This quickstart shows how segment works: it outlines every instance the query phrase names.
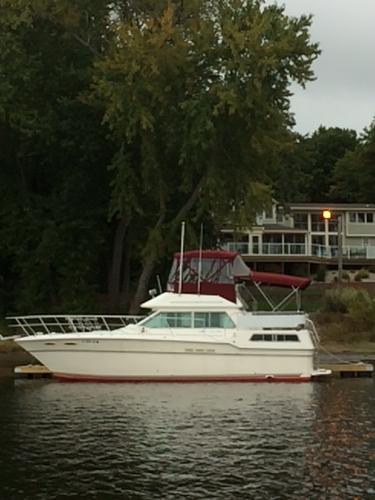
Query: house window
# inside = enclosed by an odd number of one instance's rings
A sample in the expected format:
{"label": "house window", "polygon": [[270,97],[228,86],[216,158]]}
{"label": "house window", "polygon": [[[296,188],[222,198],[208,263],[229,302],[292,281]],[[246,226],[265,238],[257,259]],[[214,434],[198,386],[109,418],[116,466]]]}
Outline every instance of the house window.
{"label": "house window", "polygon": [[296,213],[293,215],[294,223],[294,228],[299,229],[308,229],[308,219],[307,214],[303,213]]}
{"label": "house window", "polygon": [[336,235],[329,235],[329,245],[332,246],[337,246],[338,244],[338,236]]}
{"label": "house window", "polygon": [[328,231],[331,232],[337,232],[338,230],[338,226],[337,219],[332,219],[328,221]]}
{"label": "house window", "polygon": [[325,240],[324,236],[318,235],[313,235],[312,238],[312,255],[320,257],[322,257],[326,256],[326,253]]}
{"label": "house window", "polygon": [[264,218],[267,219],[273,219],[273,208],[271,207],[267,209],[264,213]]}
{"label": "house window", "polygon": [[358,219],[358,223],[365,223],[366,221],[366,214],[364,213],[358,213],[357,215]]}
{"label": "house window", "polygon": [[294,255],[305,254],[305,234],[294,234],[288,233],[290,234],[285,234],[284,239],[284,253]]}
{"label": "house window", "polygon": [[325,232],[325,223],[322,219],[320,214],[312,214],[311,217],[311,228],[312,232]]}
{"label": "house window", "polygon": [[278,223],[282,223],[284,219],[284,211],[282,207],[278,207],[276,211],[276,222]]}
{"label": "house window", "polygon": [[354,213],[354,212],[349,214],[349,221],[352,223],[370,223],[370,224],[374,222],[374,214],[371,212],[364,212]]}
{"label": "house window", "polygon": [[330,257],[337,257],[338,255],[338,235],[329,235]]}
{"label": "house window", "polygon": [[252,236],[252,246],[253,254],[259,254],[259,236]]}
{"label": "house window", "polygon": [[282,235],[278,233],[269,233],[263,235],[263,254],[278,255],[282,254]]}

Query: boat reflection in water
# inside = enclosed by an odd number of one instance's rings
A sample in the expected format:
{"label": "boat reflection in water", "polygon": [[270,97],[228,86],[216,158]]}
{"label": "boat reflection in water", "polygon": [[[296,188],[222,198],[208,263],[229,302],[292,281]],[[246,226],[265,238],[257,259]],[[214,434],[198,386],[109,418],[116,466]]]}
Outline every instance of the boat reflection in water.
{"label": "boat reflection in water", "polygon": [[292,287],[291,295],[296,295],[310,284],[308,279],[282,275],[251,272],[238,253],[219,251],[194,251],[175,255],[168,283],[168,291],[145,302],[142,307],[151,310],[151,314],[137,323],[121,327],[114,330],[76,331],[68,333],[55,331],[26,336],[16,341],[34,356],[60,379],[67,380],[147,382],[258,381],[303,382],[310,381],[313,376],[328,374],[328,370],[318,370],[314,365],[315,355],[318,339],[314,325],[303,312],[283,313],[275,306],[271,312],[249,312],[240,294],[236,293],[236,283],[246,281],[254,283],[259,288],[261,284]]}
{"label": "boat reflection in water", "polygon": [[229,384],[223,383],[179,384],[63,384],[42,380],[19,380],[14,383],[0,384],[1,410],[0,414],[1,466],[0,498],[9,499],[111,498],[256,499],[283,498],[294,499],[372,499],[375,494],[375,474],[373,466],[375,400],[373,396],[373,379],[333,380],[323,384]]}

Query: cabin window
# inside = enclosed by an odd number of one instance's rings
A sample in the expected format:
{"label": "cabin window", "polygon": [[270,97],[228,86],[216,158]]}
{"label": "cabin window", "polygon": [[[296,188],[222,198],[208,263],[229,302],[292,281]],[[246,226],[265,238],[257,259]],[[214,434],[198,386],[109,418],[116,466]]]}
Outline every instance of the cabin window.
{"label": "cabin window", "polygon": [[209,312],[199,313],[195,312],[194,315],[194,328],[234,328],[235,326],[233,322],[227,314],[223,312]]}
{"label": "cabin window", "polygon": [[143,325],[149,328],[191,328],[192,324],[192,312],[163,312],[154,316],[148,320],[143,323]]}
{"label": "cabin window", "polygon": [[202,329],[207,328],[236,328],[233,322],[227,314],[223,312],[194,312],[196,313],[188,312],[162,312],[157,314],[149,319],[144,321],[141,325],[151,328],[189,328],[193,327]]}
{"label": "cabin window", "polygon": [[253,334],[250,339],[250,341],[267,341],[271,342],[273,341],[280,342],[287,341],[298,342],[299,340],[298,335],[294,334]]}

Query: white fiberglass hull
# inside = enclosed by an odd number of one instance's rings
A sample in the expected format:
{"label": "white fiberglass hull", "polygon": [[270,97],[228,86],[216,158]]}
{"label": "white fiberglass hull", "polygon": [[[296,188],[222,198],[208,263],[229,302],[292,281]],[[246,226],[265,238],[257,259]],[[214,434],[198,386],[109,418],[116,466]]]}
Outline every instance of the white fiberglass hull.
{"label": "white fiberglass hull", "polygon": [[38,336],[19,339],[18,343],[40,361],[58,378],[72,380],[124,381],[132,382],[153,381],[185,382],[204,381],[309,381],[314,369],[314,350],[307,348],[275,348],[258,346],[250,348],[242,348],[229,342],[211,340],[210,342],[160,339],[154,338],[111,338],[102,336],[98,338],[77,337],[59,336]]}

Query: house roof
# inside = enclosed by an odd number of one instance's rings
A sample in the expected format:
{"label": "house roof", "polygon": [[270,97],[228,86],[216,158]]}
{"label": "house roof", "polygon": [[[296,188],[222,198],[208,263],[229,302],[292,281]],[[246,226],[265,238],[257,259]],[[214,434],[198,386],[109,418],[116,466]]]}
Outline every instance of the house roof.
{"label": "house roof", "polygon": [[328,209],[344,211],[356,211],[360,210],[365,211],[375,211],[375,204],[357,203],[290,203],[288,207],[292,210],[312,210],[316,211],[321,210]]}

